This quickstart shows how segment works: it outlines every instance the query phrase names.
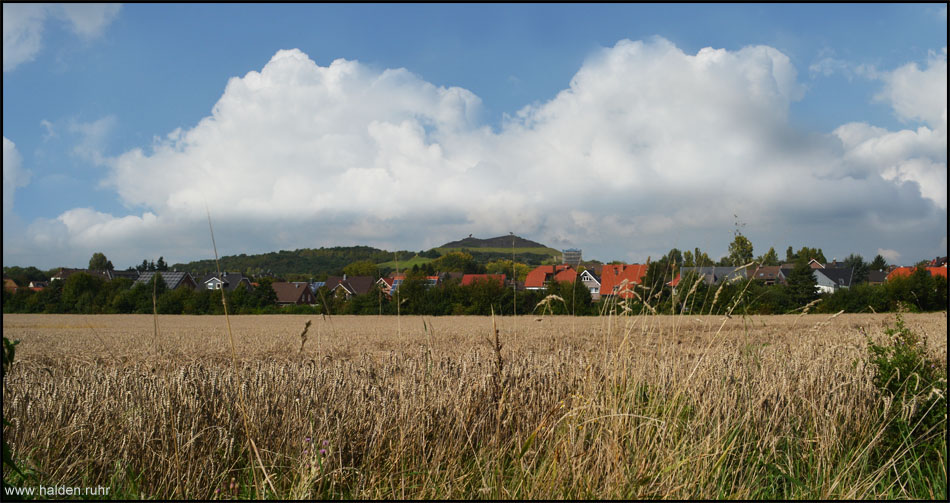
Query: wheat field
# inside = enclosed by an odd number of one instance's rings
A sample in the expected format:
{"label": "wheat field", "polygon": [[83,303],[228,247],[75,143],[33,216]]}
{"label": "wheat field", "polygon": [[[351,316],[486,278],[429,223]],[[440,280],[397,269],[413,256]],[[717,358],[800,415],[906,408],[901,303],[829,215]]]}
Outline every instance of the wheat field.
{"label": "wheat field", "polygon": [[[407,499],[666,498],[848,499],[946,496],[946,471],[910,488],[895,459],[876,459],[873,449],[883,430],[881,398],[873,384],[866,349],[868,341],[882,341],[894,315],[678,316],[588,317],[409,317],[231,316],[234,356],[224,317],[123,315],[3,315],[4,337],[21,341],[3,383],[4,438],[35,484],[109,487],[114,497],[158,499],[313,498]],[[945,313],[903,315],[908,327],[926,340],[929,353],[947,362],[947,319]]]}

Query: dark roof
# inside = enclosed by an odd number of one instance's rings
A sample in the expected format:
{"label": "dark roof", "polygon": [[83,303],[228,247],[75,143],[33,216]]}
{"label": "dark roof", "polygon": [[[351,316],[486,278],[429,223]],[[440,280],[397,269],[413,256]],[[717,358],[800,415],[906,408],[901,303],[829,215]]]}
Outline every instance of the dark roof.
{"label": "dark roof", "polygon": [[888,272],[884,271],[872,270],[868,272],[868,283],[884,283],[886,280]]}
{"label": "dark roof", "polygon": [[723,281],[732,281],[738,279],[745,279],[750,271],[751,273],[751,267],[746,268],[730,266],[707,266],[705,267],[682,267],[680,271],[681,276],[691,272],[706,278],[707,282],[717,284]]}
{"label": "dark roof", "polygon": [[183,285],[193,288],[197,285],[189,273],[185,272],[165,271],[146,271],[140,273],[139,277],[136,279],[135,284],[146,283],[150,282],[154,274],[160,274],[167,287],[170,289],[175,289]]}
{"label": "dark roof", "polygon": [[112,279],[108,270],[102,270],[75,269],[71,268],[60,268],[59,272],[54,275],[51,279],[60,279],[64,281],[73,274],[82,273],[88,274],[95,277],[99,277],[104,280],[109,281]]}
{"label": "dark roof", "polygon": [[109,272],[113,279],[124,278],[130,279],[134,281],[139,277],[139,271],[135,270],[130,270],[132,271],[127,270],[117,271],[119,270],[114,270]]}
{"label": "dark roof", "polygon": [[774,280],[779,278],[780,270],[780,266],[761,266],[756,269],[749,269],[752,279],[761,280]]}
{"label": "dark roof", "polygon": [[312,293],[306,283],[273,282],[271,285],[276,294],[278,303],[283,304],[297,304],[306,303],[312,300]]}
{"label": "dark roof", "polygon": [[[340,286],[350,293],[350,294],[357,295],[368,293],[372,288],[376,281],[372,276],[353,276],[351,277],[342,278],[336,277],[328,277],[326,284],[328,288],[333,289]],[[331,278],[335,279],[334,283],[331,283]]]}
{"label": "dark roof", "polygon": [[822,274],[834,283],[840,285],[847,287],[851,287],[852,275],[852,268],[825,268],[823,269],[814,269],[818,274]]}

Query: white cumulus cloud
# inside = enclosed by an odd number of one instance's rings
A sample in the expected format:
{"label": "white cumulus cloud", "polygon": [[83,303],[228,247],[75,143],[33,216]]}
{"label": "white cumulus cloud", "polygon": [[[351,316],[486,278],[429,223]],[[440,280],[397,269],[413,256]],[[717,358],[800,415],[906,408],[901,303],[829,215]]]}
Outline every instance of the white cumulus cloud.
{"label": "white cumulus cloud", "polygon": [[114,20],[121,8],[121,4],[92,4],[88,3],[58,4],[3,3],[3,72],[8,71],[23,63],[32,61],[41,50],[44,27],[48,19],[55,18],[65,21],[72,31],[86,41],[100,36],[108,25]]}
{"label": "white cumulus cloud", "polygon": [[[359,62],[338,59],[322,67],[299,50],[279,50],[262,69],[230,80],[210,114],[192,127],[176,129],[146,145],[102,161],[110,167],[106,183],[137,216],[120,217],[78,208],[33,226],[34,235],[88,257],[87,248],[110,249],[113,263],[136,263],[144,256],[163,255],[173,261],[210,256],[205,205],[213,217],[219,250],[226,254],[337,245],[362,244],[413,249],[428,248],[471,233],[485,237],[513,232],[552,244],[599,250],[602,259],[642,260],[671,248],[700,246],[716,257],[725,253],[729,232],[709,238],[709,229],[730,229],[737,213],[745,221],[748,235],[763,248],[844,242],[856,252],[877,249],[883,241],[925,235],[928,228],[946,227],[946,120],[895,133],[861,123],[843,125],[832,136],[794,130],[787,120],[790,105],[805,95],[789,57],[769,46],[752,46],[733,51],[708,47],[689,55],[662,37],[645,41],[624,40],[589,57],[562,92],[549,101],[525,107],[494,132],[480,121],[481,99],[464,88],[434,86],[405,69],[375,70]],[[938,57],[925,69],[903,67],[891,73],[883,92],[898,114],[913,120],[932,120],[916,101],[904,98],[916,85],[929,86]],[[935,189],[943,162],[943,193]]]}
{"label": "white cumulus cloud", "polygon": [[878,72],[878,77],[885,85],[875,99],[890,104],[896,116],[906,122],[921,124],[913,130],[890,131],[864,123],[848,123],[834,130],[846,151],[845,156],[846,161],[896,184],[914,183],[923,197],[929,199],[945,211],[947,207],[947,50],[945,46],[940,53],[931,52],[926,68],[921,70],[916,63],[910,63],[890,72]]}
{"label": "white cumulus cloud", "polygon": [[895,250],[889,249],[878,248],[877,253],[887,260],[888,264],[899,264],[900,260],[901,254]]}

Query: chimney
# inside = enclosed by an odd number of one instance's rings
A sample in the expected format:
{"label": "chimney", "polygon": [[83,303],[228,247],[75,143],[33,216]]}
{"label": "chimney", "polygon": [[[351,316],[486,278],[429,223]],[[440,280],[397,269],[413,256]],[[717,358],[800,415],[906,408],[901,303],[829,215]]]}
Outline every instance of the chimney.
{"label": "chimney", "polygon": [[347,277],[346,273],[344,273],[343,276],[343,281],[346,281]]}

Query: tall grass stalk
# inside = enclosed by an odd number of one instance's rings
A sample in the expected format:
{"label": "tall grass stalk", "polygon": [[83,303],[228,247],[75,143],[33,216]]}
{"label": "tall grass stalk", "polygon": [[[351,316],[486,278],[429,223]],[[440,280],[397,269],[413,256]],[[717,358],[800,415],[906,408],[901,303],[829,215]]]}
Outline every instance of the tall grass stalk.
{"label": "tall grass stalk", "polygon": [[[266,482],[275,496],[277,493],[273,486],[268,473],[264,465],[252,436],[247,415],[247,405],[237,366],[237,360],[234,339],[229,316],[224,288],[221,288],[221,300],[225,317],[231,355],[232,370],[236,381],[238,390],[239,406],[247,440],[249,443]],[[209,209],[206,207],[210,234],[213,246],[217,275],[221,276],[220,267]],[[254,466],[254,457],[251,461],[251,468],[258,494],[263,494]]]}
{"label": "tall grass stalk", "polygon": [[[175,461],[175,475],[173,478],[175,481],[175,495],[180,495],[181,491],[180,479],[181,467],[179,444],[179,438],[175,416],[174,406],[173,402],[169,400],[168,416],[166,426],[170,431],[170,437],[174,447]],[[157,358],[162,359],[165,355],[165,349],[159,334],[159,327],[157,311],[157,286],[158,278],[160,273],[154,272],[152,278],[153,288],[152,297],[153,311],[152,315],[153,323],[153,341],[155,345],[153,349]],[[162,374],[167,388],[168,388],[168,374]]]}

